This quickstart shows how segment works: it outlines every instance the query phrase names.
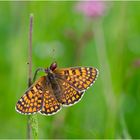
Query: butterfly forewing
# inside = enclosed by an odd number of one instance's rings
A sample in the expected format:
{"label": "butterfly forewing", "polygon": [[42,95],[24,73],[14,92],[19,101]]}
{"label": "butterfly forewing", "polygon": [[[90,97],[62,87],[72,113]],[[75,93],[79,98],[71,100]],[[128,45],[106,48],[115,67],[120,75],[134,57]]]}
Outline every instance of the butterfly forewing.
{"label": "butterfly forewing", "polygon": [[61,97],[62,105],[64,106],[68,106],[72,105],[76,103],[82,98],[83,94],[83,92],[80,92],[77,90],[64,80],[60,79],[57,79],[59,85],[61,89]]}
{"label": "butterfly forewing", "polygon": [[76,89],[80,91],[84,91],[93,84],[96,79],[96,78],[98,74],[98,70],[94,68],[90,67],[75,67],[71,68],[57,69],[53,72],[57,75],[55,76],[66,81]]}
{"label": "butterfly forewing", "polygon": [[45,92],[44,91],[43,102],[42,107],[40,113],[46,115],[52,115],[56,113],[61,109],[61,105],[57,100],[53,93],[53,91],[48,85]]}
{"label": "butterfly forewing", "polygon": [[45,87],[45,76],[44,76],[42,77],[41,77],[30,87],[20,99],[17,103],[16,105],[16,109],[19,113],[26,114],[32,114],[39,111],[41,109],[43,96],[42,92],[43,94]]}

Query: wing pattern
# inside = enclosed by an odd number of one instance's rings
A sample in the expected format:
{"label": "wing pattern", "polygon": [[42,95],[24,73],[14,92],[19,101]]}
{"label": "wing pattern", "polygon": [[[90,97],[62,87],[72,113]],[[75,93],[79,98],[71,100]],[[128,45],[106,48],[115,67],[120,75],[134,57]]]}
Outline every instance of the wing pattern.
{"label": "wing pattern", "polygon": [[52,89],[48,87],[46,91],[44,93],[43,102],[42,107],[40,111],[41,114],[48,115],[52,115],[58,112],[59,110],[60,112],[61,107],[61,103],[59,103],[55,96],[54,97],[53,90]]}
{"label": "wing pattern", "polygon": [[56,74],[56,77],[62,79],[66,81],[76,89],[80,91],[84,91],[92,85],[96,79],[98,75],[98,70],[94,68],[90,67],[75,67],[71,68],[57,69],[53,72]]}
{"label": "wing pattern", "polygon": [[84,92],[79,91],[77,90],[68,83],[65,81],[61,79],[57,79],[58,82],[61,89],[61,95],[62,93],[61,99],[62,105],[65,106],[69,106],[73,105],[79,101],[80,101],[81,97],[82,97]]}
{"label": "wing pattern", "polygon": [[26,114],[32,114],[39,111],[41,109],[43,96],[41,95],[43,95],[45,83],[44,84],[45,78],[45,76],[42,77],[33,84],[25,93],[20,99],[17,103],[16,105],[16,109],[19,113]]}

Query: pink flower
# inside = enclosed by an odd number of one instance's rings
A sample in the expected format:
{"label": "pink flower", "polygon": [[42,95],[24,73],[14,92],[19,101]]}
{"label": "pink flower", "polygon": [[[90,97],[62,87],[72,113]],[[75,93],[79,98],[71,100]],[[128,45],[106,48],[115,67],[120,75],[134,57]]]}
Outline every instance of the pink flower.
{"label": "pink flower", "polygon": [[105,2],[101,1],[80,1],[82,2],[78,2],[76,6],[76,10],[82,13],[86,16],[91,17],[98,17],[104,15],[104,13],[106,9],[106,7]]}

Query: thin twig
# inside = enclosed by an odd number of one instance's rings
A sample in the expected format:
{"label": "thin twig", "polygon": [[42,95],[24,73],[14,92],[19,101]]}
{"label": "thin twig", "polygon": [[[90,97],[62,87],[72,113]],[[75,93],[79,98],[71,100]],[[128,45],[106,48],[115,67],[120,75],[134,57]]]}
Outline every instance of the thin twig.
{"label": "thin twig", "polygon": [[32,83],[32,32],[33,28],[32,30],[33,26],[33,16],[31,13],[30,18],[30,25],[29,29],[30,27],[29,32],[29,55],[28,53],[29,57],[29,61],[28,59],[29,63],[29,77],[28,86],[30,87]]}
{"label": "thin twig", "polygon": [[[28,87],[30,87],[32,83],[32,34],[33,20],[33,16],[34,15],[30,14],[30,19],[29,34],[29,45],[28,56],[29,57],[28,60],[29,58],[28,62],[29,68],[28,75],[29,73],[28,83]],[[30,116],[28,116],[27,119],[27,139],[31,139],[31,129],[30,120]]]}

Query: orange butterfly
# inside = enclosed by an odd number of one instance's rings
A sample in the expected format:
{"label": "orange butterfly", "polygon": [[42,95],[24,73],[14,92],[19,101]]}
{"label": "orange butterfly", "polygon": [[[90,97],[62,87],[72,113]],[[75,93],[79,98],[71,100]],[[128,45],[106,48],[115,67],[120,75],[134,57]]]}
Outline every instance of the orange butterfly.
{"label": "orange butterfly", "polygon": [[62,107],[63,106],[70,106],[76,103],[81,99],[84,94],[85,91],[93,84],[96,79],[98,75],[98,71],[96,68],[90,67],[77,67],[65,68],[57,69],[57,65],[56,63],[52,63],[50,67],[44,70],[46,74],[46,75],[41,77],[32,85],[31,86],[19,100],[16,105],[16,111],[23,114],[33,114],[38,112],[42,114],[48,115],[52,115],[58,112]]}

